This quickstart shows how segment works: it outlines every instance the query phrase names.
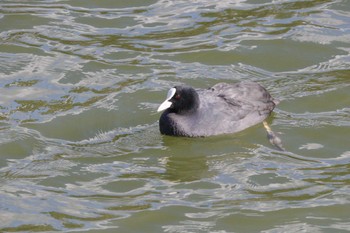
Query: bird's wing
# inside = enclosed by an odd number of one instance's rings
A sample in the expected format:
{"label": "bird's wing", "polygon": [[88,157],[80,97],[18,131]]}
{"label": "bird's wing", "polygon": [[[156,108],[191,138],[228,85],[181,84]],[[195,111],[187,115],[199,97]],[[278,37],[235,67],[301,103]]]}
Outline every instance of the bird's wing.
{"label": "bird's wing", "polygon": [[260,115],[266,115],[270,113],[274,109],[275,105],[274,100],[264,87],[256,83],[252,82],[242,82],[234,84],[219,83],[209,89],[216,95],[232,106],[236,110],[240,113],[238,115],[243,117],[250,113],[254,111],[258,111]]}

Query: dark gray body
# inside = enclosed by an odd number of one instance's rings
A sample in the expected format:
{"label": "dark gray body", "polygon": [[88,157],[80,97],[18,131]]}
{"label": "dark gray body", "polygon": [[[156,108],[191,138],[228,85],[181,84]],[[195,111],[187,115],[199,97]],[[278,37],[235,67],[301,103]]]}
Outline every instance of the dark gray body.
{"label": "dark gray body", "polygon": [[165,110],[161,116],[159,123],[161,133],[167,135],[197,137],[202,137],[215,135],[235,133],[257,124],[267,118],[274,108],[276,104],[266,89],[254,82],[239,82],[241,83],[231,84],[221,83],[217,84],[211,88],[204,90],[197,90],[199,98],[199,105],[198,110],[184,114],[179,114],[174,112],[170,109]]}

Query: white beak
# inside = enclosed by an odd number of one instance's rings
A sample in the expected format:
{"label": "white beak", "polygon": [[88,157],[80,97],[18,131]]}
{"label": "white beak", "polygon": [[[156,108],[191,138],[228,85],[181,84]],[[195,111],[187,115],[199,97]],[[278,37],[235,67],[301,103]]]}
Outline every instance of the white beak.
{"label": "white beak", "polygon": [[175,88],[171,88],[168,92],[166,100],[158,107],[157,112],[159,112],[169,108],[170,106],[171,108],[172,102],[170,102],[170,99],[175,95],[176,91],[176,89]]}

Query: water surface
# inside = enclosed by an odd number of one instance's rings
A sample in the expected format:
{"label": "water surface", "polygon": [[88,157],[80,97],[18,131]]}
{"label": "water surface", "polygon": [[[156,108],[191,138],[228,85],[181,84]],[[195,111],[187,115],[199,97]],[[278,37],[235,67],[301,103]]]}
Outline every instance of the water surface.
{"label": "water surface", "polygon": [[[350,200],[350,150],[349,146],[350,106],[350,7],[346,0],[274,1],[185,1],[151,0],[145,1],[77,0],[73,1],[53,0],[2,0],[0,6],[0,231],[8,232],[38,231],[149,232],[347,232],[350,228],[349,216]],[[195,139],[167,137],[159,134],[157,107],[164,99],[169,88],[178,84],[187,84],[199,88],[206,88],[219,82],[235,82],[244,80],[256,81],[266,87],[274,97],[282,101],[268,121],[282,139],[286,151],[278,151],[269,144],[261,124],[237,134]]]}

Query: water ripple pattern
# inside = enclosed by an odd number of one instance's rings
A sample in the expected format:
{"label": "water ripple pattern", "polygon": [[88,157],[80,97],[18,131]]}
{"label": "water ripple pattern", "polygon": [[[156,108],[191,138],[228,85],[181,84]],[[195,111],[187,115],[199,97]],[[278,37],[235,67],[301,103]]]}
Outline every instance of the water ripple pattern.
{"label": "water ripple pattern", "polygon": [[[268,0],[208,1],[136,0],[132,1],[90,0],[1,0],[0,6],[0,232],[96,231],[125,232],[348,232],[350,200],[350,97],[350,7],[346,0]],[[187,84],[199,88],[205,88],[220,82],[235,82],[244,80],[258,81],[281,101],[269,121],[282,140],[286,151],[278,151],[268,143],[263,127],[259,125],[237,134],[195,139],[167,137],[159,134],[156,109],[170,87],[179,84]]]}

